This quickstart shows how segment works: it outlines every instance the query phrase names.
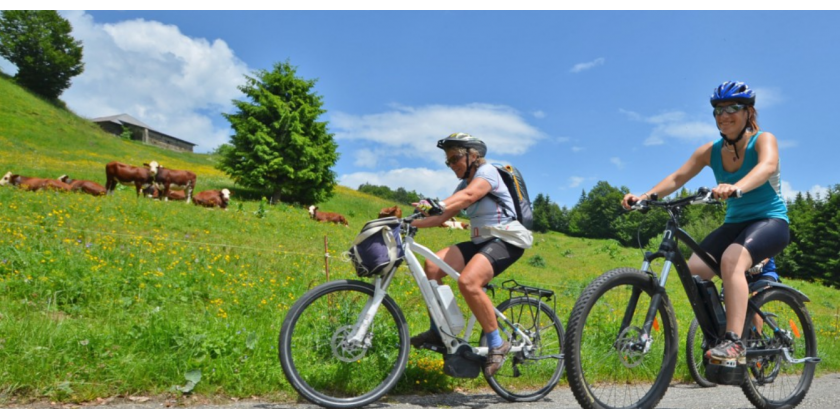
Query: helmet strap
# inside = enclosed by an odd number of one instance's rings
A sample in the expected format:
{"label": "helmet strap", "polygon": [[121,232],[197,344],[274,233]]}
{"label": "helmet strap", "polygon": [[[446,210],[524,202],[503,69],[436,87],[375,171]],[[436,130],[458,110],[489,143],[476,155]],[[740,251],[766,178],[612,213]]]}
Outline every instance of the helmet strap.
{"label": "helmet strap", "polygon": [[736,144],[742,140],[745,133],[749,126],[749,117],[748,117],[744,127],[741,131],[737,138],[733,140],[728,138],[722,131],[720,134],[724,140],[725,144],[732,146],[735,154],[736,160],[740,158]]}
{"label": "helmet strap", "polygon": [[462,177],[458,177],[460,178],[458,179],[465,180],[469,178],[472,167],[476,161],[470,162],[470,148],[466,148],[466,167],[464,173]]}

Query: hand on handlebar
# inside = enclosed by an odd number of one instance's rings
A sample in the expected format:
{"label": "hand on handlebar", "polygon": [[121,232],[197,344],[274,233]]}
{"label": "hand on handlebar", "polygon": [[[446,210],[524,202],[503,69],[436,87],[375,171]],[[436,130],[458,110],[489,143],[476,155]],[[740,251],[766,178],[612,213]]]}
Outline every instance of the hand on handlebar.
{"label": "hand on handlebar", "polygon": [[741,189],[731,184],[719,184],[718,186],[712,189],[713,196],[717,199],[739,198],[743,195]]}
{"label": "hand on handlebar", "polygon": [[423,199],[416,203],[412,203],[412,205],[426,215],[441,215],[443,212],[437,200],[431,199]]}

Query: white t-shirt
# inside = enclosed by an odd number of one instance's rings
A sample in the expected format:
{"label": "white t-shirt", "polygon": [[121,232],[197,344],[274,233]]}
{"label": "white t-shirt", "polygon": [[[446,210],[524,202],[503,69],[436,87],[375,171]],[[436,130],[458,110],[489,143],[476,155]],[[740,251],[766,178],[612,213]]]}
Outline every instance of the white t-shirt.
{"label": "white t-shirt", "polygon": [[[486,163],[478,168],[474,178],[479,178],[484,179],[491,185],[491,191],[486,195],[465,209],[466,213],[470,220],[470,229],[508,223],[516,219],[515,209],[513,200],[497,169],[493,165]],[[467,180],[462,180],[454,192],[461,191],[467,187]],[[474,237],[472,241],[479,243],[487,240],[489,238]],[[494,195],[504,205],[500,205],[490,194]]]}

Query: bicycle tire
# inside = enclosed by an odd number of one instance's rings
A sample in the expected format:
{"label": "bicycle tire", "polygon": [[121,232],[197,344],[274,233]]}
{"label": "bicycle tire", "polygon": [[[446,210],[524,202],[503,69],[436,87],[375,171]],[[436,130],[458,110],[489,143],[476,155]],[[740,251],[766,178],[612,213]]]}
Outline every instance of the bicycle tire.
{"label": "bicycle tire", "polygon": [[[565,359],[568,379],[575,398],[583,408],[654,408],[665,394],[673,376],[677,360],[678,343],[677,326],[674,311],[666,294],[662,296],[651,332],[652,341],[645,347],[640,334],[655,286],[647,273],[632,268],[620,268],[606,272],[586,287],[575,304],[568,323],[565,342]],[[633,289],[641,293],[628,328],[620,329]]]}
{"label": "bicycle tire", "polygon": [[749,349],[787,348],[792,358],[817,357],[817,343],[815,331],[809,314],[803,302],[790,291],[782,289],[770,289],[752,298],[765,314],[771,314],[784,336],[789,337],[789,343],[775,335],[767,323],[762,323],[761,330],[753,330],[753,311],[749,310],[747,314],[745,332],[748,355],[747,363],[748,377],[741,386],[744,393],[756,408],[792,408],[797,406],[804,398],[813,380],[816,364],[808,362],[790,365],[781,355],[754,357],[749,356]]}
{"label": "bicycle tire", "polygon": [[686,360],[689,371],[692,377],[698,385],[704,388],[716,387],[717,384],[705,378],[705,367],[707,360],[705,357],[705,351],[709,349],[705,342],[705,338],[696,318],[693,318],[689,327],[686,340]]}
{"label": "bicycle tire", "polygon": [[[536,401],[546,396],[556,385],[562,376],[564,363],[562,357],[564,334],[562,323],[553,310],[546,304],[538,299],[522,296],[504,301],[497,307],[513,324],[527,335],[536,348],[529,355],[523,352],[511,353],[500,369],[491,377],[485,377],[489,385],[500,397],[512,402],[527,402]],[[513,345],[520,345],[522,340],[503,320],[498,319],[500,334]]]}
{"label": "bicycle tire", "polygon": [[374,293],[374,288],[371,284],[352,280],[338,280],[317,287],[304,294],[288,311],[280,330],[278,349],[280,362],[287,380],[297,392],[311,402],[327,408],[357,408],[374,402],[390,391],[398,382],[405,370],[409,354],[408,326],[402,313],[392,298],[386,295],[371,325],[366,340],[371,340],[367,348],[342,348],[339,344],[359,317],[365,304]]}

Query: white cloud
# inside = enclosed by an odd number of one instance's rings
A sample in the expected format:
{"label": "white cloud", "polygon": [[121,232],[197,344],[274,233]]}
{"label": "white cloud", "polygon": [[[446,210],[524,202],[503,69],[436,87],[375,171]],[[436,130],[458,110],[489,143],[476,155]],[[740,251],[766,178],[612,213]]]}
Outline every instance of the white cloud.
{"label": "white cloud", "polygon": [[778,104],[783,103],[785,99],[779,88],[769,87],[764,88],[753,88],[756,95],[756,109],[761,109],[774,106]]}
{"label": "white cloud", "polygon": [[243,97],[237,86],[245,83],[244,74],[249,73],[247,66],[234,53],[223,40],[218,39],[211,42],[201,38],[191,38],[181,33],[178,27],[140,19],[108,24],[97,24],[91,16],[81,11],[61,12],[73,27],[73,37],[83,42],[85,71],[72,80],[72,85],[61,97],[80,116],[91,118],[127,113],[155,129],[196,144],[196,152],[206,152],[227,141],[231,132],[226,123],[224,127],[215,126],[211,117],[218,117],[220,112],[233,112],[232,99]]}
{"label": "white cloud", "polygon": [[788,181],[781,181],[781,189],[782,195],[785,200],[794,200],[800,192],[804,195],[805,193],[809,193],[814,198],[826,199],[828,192],[828,188],[819,185],[815,185],[811,187],[808,191],[799,191],[794,189]]}
{"label": "white cloud", "polygon": [[661,145],[670,140],[676,140],[688,143],[698,143],[712,140],[719,137],[719,132],[713,123],[695,121],[691,121],[685,113],[677,111],[670,111],[647,117],[645,117],[635,112],[619,109],[619,112],[627,116],[629,120],[637,121],[641,121],[654,126],[651,133],[642,143],[646,146],[652,146]]}
{"label": "white cloud", "polygon": [[579,186],[585,181],[585,177],[571,176],[573,177],[569,177],[569,181],[567,185],[567,188],[575,188]]}
{"label": "white cloud", "polygon": [[798,147],[799,143],[795,140],[777,140],[779,149],[786,149]]}
{"label": "white cloud", "polygon": [[368,145],[372,143],[371,150],[376,154],[386,153],[389,157],[402,155],[414,158],[418,157],[434,161],[441,160],[442,153],[435,147],[438,140],[453,132],[461,131],[470,133],[484,140],[488,147],[488,156],[509,155],[521,155],[546,136],[537,129],[525,122],[519,112],[507,106],[484,104],[470,104],[459,106],[433,105],[418,107],[409,107],[394,105],[393,110],[379,114],[355,115],[342,112],[330,113],[330,124],[335,133],[335,139],[340,142],[362,142]]}
{"label": "white cloud", "polygon": [[545,112],[541,111],[542,110],[537,110],[532,113],[532,115],[536,118],[540,119],[545,118],[546,115]]}
{"label": "white cloud", "polygon": [[358,172],[339,176],[339,183],[349,188],[356,189],[362,184],[367,183],[374,185],[384,185],[394,190],[401,187],[408,191],[415,191],[423,196],[443,198],[450,196],[457,186],[459,181],[452,171],[448,169],[436,170],[425,168],[401,168],[393,170],[374,172]]}
{"label": "white cloud", "polygon": [[572,152],[577,153],[582,151],[586,149],[585,148],[577,146],[572,146],[574,147],[571,147]]}
{"label": "white cloud", "polygon": [[604,58],[598,58],[590,62],[575,64],[570,70],[571,73],[577,73],[583,71],[588,70],[594,67],[602,65],[606,62]]}
{"label": "white cloud", "polygon": [[614,165],[619,169],[623,169],[625,165],[623,161],[618,157],[614,157],[610,159],[610,162]]}

